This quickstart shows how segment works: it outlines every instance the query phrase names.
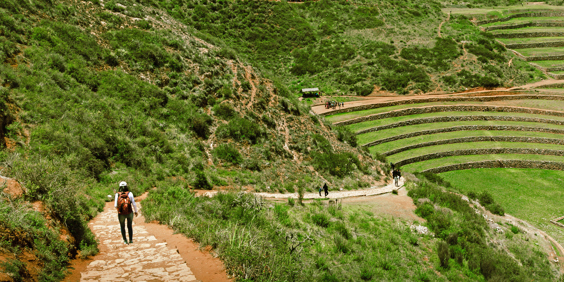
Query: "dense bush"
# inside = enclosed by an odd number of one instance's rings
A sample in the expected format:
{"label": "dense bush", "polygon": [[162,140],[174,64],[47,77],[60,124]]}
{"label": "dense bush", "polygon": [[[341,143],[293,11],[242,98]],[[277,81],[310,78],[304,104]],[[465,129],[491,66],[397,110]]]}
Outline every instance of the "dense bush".
{"label": "dense bush", "polygon": [[450,68],[450,62],[460,56],[461,52],[456,42],[452,38],[445,39],[437,37],[434,47],[429,49],[415,46],[402,49],[400,53],[401,57],[415,64],[422,64],[433,68],[438,71],[443,71]]}
{"label": "dense bush", "polygon": [[217,136],[223,138],[232,138],[237,141],[242,141],[247,140],[254,144],[258,143],[264,134],[263,130],[260,125],[249,120],[245,118],[234,118],[227,124],[223,124],[219,126],[216,132]]}
{"label": "dense bush", "polygon": [[335,153],[331,152],[323,153],[317,153],[313,152],[313,166],[318,170],[329,172],[332,175],[342,178],[351,173],[356,169],[364,171],[365,169],[361,164],[356,155],[352,153],[347,152],[343,153]]}
{"label": "dense bush", "polygon": [[358,145],[357,142],[357,137],[355,133],[348,127],[344,126],[336,126],[335,129],[337,133],[337,137],[339,141],[344,142],[352,146],[352,147],[356,147]]}
{"label": "dense bush", "polygon": [[[536,265],[527,265],[519,266],[514,257],[510,256],[505,252],[490,248],[487,243],[485,234],[489,228],[483,217],[475,212],[468,202],[462,200],[460,195],[446,191],[439,187],[426,181],[421,181],[407,193],[418,205],[416,213],[427,220],[430,228],[443,242],[438,243],[437,250],[440,263],[443,268],[451,267],[450,261],[451,257],[460,267],[464,267],[466,261],[469,270],[481,275],[486,279],[496,278],[502,280],[526,280],[539,275],[548,279],[551,275],[547,262],[540,262]],[[485,192],[478,197],[483,196],[486,203],[493,201]],[[532,258],[526,255],[520,258],[528,260]],[[513,254],[523,255],[522,251]],[[539,260],[546,255],[539,255]],[[420,199],[428,199],[423,201],[419,204]],[[441,206],[436,208],[435,205]]]}
{"label": "dense bush", "polygon": [[237,115],[237,113],[230,104],[226,103],[222,103],[218,104],[213,107],[215,115],[225,120],[229,120]]}
{"label": "dense bush", "polygon": [[220,159],[224,160],[233,164],[239,164],[243,162],[243,159],[241,155],[237,149],[231,144],[221,144],[211,152],[216,157]]}

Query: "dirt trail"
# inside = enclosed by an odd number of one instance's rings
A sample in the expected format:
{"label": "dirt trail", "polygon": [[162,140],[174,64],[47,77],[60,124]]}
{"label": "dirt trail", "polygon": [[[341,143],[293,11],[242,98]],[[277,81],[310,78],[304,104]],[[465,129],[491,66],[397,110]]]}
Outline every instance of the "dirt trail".
{"label": "dirt trail", "polygon": [[[133,244],[125,245],[122,239],[117,214],[113,206],[113,201],[105,205],[104,211],[88,224],[99,242],[100,253],[91,259],[73,262],[74,272],[64,281],[231,281],[227,276],[221,261],[210,254],[199,251],[197,244],[180,234],[173,235],[173,231],[166,226],[154,223],[145,223],[142,216],[135,218],[133,225],[134,234],[133,239]],[[138,199],[143,199],[146,194]],[[140,202],[136,202],[140,208]]]}
{"label": "dirt trail", "polygon": [[[430,93],[423,95],[407,95],[401,96],[397,95],[368,97],[357,101],[346,102],[344,107],[337,108],[337,109],[352,108],[365,105],[376,104],[387,102],[390,102],[402,100],[410,100],[425,99],[431,97],[435,98],[458,96],[471,96],[483,93],[492,92],[490,96],[512,95],[511,91],[522,90],[526,90],[537,87],[555,84],[564,84],[564,80],[556,80],[550,79],[505,89],[485,90],[457,93],[443,94],[436,94]],[[318,115],[334,111],[336,109],[326,109],[324,105],[316,105],[311,107],[311,110]]]}
{"label": "dirt trail", "polygon": [[450,15],[451,17],[450,11],[449,13],[446,20],[441,22],[438,29],[438,37],[442,38],[441,31],[442,25],[446,22],[450,20]]}
{"label": "dirt trail", "polygon": [[250,109],[254,103],[255,98],[257,90],[256,85],[257,83],[258,85],[257,79],[252,80],[252,67],[250,66],[244,66],[245,72],[245,77],[249,82],[251,86],[251,95],[249,103],[247,106]]}
{"label": "dirt trail", "polygon": [[[365,189],[360,190],[344,191],[330,191],[328,196],[325,198],[332,199],[336,199],[356,197],[371,196],[379,195],[383,194],[390,193],[394,190],[399,189],[403,186],[404,182],[403,177],[399,183],[399,187],[397,187],[392,183],[389,184],[383,187],[375,186]],[[253,193],[256,195],[261,196],[268,199],[286,199],[291,198],[298,199],[298,193],[271,193],[261,192],[259,193]],[[324,198],[323,196],[319,197],[319,192],[315,192],[311,193],[304,193],[304,199],[313,199]],[[219,191],[210,191],[203,194],[210,197],[216,194]]]}

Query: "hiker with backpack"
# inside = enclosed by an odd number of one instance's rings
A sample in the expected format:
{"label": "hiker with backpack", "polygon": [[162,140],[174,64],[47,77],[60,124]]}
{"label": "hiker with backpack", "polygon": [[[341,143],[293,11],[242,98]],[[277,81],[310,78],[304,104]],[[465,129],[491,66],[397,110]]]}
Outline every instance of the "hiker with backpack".
{"label": "hiker with backpack", "polygon": [[[115,196],[115,207],[118,212],[118,218],[120,225],[122,237],[125,244],[130,244],[132,243],[133,229],[132,231],[133,214],[138,217],[138,213],[134,198],[133,192],[130,192],[126,182],[123,181],[119,183],[119,192]],[[129,236],[129,243],[126,238],[125,229],[125,222],[127,219],[127,225]]]}

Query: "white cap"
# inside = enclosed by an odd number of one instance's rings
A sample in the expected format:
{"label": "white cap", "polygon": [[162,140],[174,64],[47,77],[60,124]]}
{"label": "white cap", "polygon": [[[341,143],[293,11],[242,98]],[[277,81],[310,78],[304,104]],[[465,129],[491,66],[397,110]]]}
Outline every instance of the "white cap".
{"label": "white cap", "polygon": [[127,183],[125,181],[121,181],[119,184],[119,187],[123,187],[127,186]]}

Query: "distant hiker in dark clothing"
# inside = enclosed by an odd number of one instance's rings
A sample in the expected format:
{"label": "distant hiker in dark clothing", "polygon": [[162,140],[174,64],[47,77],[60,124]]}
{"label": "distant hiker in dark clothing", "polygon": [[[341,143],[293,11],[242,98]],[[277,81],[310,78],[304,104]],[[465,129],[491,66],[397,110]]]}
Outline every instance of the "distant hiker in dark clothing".
{"label": "distant hiker in dark clothing", "polygon": [[401,177],[401,171],[398,169],[393,171],[393,176],[396,188],[397,187],[399,186],[399,180]]}
{"label": "distant hiker in dark clothing", "polygon": [[323,186],[320,186],[319,191],[319,195],[321,198],[321,193],[323,189]]}
{"label": "distant hiker in dark clothing", "polygon": [[[132,227],[133,215],[138,216],[137,208],[135,202],[133,193],[129,192],[129,189],[126,182],[123,181],[119,183],[119,193],[116,193],[115,198],[115,207],[118,212],[118,218],[120,225],[122,237],[125,244],[132,244],[132,240],[133,232]],[[129,236],[129,243],[126,238],[125,229],[125,222],[127,219],[127,225]]]}
{"label": "distant hiker in dark clothing", "polygon": [[393,171],[395,167],[394,163],[390,162],[390,164],[392,171]]}
{"label": "distant hiker in dark clothing", "polygon": [[323,189],[325,193],[325,197],[329,196],[328,195],[328,188],[327,183],[324,183]]}

